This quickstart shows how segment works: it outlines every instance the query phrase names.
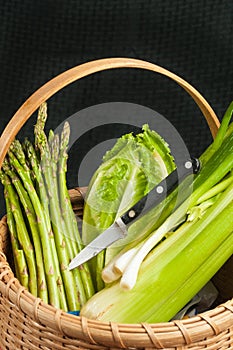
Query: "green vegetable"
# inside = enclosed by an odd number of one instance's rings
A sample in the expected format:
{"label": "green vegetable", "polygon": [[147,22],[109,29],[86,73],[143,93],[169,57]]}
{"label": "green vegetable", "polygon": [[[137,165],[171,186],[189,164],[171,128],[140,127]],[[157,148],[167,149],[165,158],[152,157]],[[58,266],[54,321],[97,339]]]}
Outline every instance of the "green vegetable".
{"label": "green vegetable", "polygon": [[55,135],[51,130],[47,139],[44,129],[47,116],[47,106],[45,102],[39,109],[37,122],[34,129],[35,139],[34,144],[26,138],[21,144],[19,140],[15,140],[11,145],[3,165],[1,173],[1,180],[4,186],[7,211],[7,220],[10,233],[16,273],[21,283],[34,295],[58,308],[71,311],[78,310],[93,295],[94,289],[87,264],[73,271],[68,271],[68,265],[73,257],[81,250],[83,244],[80,238],[78,228],[71,204],[66,183],[66,175],[67,151],[70,133],[69,125],[65,123],[61,136]]}
{"label": "green vegetable", "polygon": [[[231,216],[233,207],[232,204],[219,216],[218,220],[213,220],[212,225],[207,226],[199,240],[191,243],[184,248],[181,254],[172,259],[167,261],[165,253],[170,254],[173,250],[172,248],[166,250],[158,261],[155,249],[143,263],[138,280],[134,288],[129,291],[125,291],[120,288],[119,282],[102,290],[89,300],[82,310],[81,315],[86,317],[103,321],[109,321],[123,323],[129,323],[150,322],[152,323],[169,321],[207,282],[219,269],[232,254],[233,248],[233,235],[232,228],[233,222],[228,222],[227,218]],[[208,246],[210,230],[215,231],[217,228],[221,234],[218,238],[218,247],[211,254]],[[227,227],[223,226],[222,219],[226,219]],[[195,244],[198,244],[196,250],[191,247]],[[164,265],[159,266],[162,260]]]}
{"label": "green vegetable", "polygon": [[[24,219],[22,211],[20,207],[20,204],[18,196],[14,189],[10,180],[8,176],[2,173],[1,179],[5,187],[5,193],[8,198],[7,201],[9,201],[8,208],[10,207],[10,211],[8,209],[8,214],[11,212],[14,218],[17,232],[17,239],[24,252],[26,261],[28,268],[28,288],[31,293],[35,296],[37,295],[37,275],[35,257],[34,251],[30,239]],[[11,220],[11,215],[10,218]],[[13,229],[12,232],[13,234]],[[21,272],[22,274],[22,269]]]}
{"label": "green vegetable", "polygon": [[[81,315],[98,320],[125,323],[154,322],[164,322],[168,321],[201,289],[231,255],[233,251],[233,212],[233,134],[231,126],[227,129],[233,105],[231,105],[231,112],[228,110],[223,120],[217,139],[201,157],[202,168],[199,174],[194,178],[193,191],[189,198],[174,208],[177,191],[185,189],[183,183],[163,203],[169,210],[169,216],[164,215],[155,230],[138,242],[132,242],[115,256],[104,269],[103,276],[110,284],[90,299],[81,311]],[[155,208],[150,218],[156,217],[156,211],[162,208]]]}
{"label": "green vegetable", "polygon": [[96,236],[111,225],[117,216],[119,216],[145,195],[170,172],[176,168],[168,146],[164,140],[155,132],[150,130],[148,125],[143,125],[143,132],[135,136],[132,134],[126,134],[119,139],[112,150],[108,151],[104,157],[103,162],[93,176],[88,187],[88,191],[85,198],[85,203],[82,234],[84,242],[88,243],[93,240]]}
{"label": "green vegetable", "polygon": [[[69,140],[70,132],[70,128],[69,124],[65,121],[61,135],[61,139],[59,151],[59,155],[57,163],[58,181],[58,190],[59,200],[61,204],[61,212],[65,225],[66,232],[68,232],[67,239],[68,246],[71,248],[70,251],[69,256],[72,257],[76,256],[83,247],[82,241],[80,237],[76,218],[72,208],[66,182],[67,160],[68,156],[67,151]],[[79,297],[83,305],[94,293],[94,289],[89,269],[88,264],[84,264],[73,271],[73,273],[75,276],[77,288],[79,289]]]}
{"label": "green vegetable", "polygon": [[[25,288],[29,289],[29,278],[27,264],[25,256],[23,249],[21,249],[20,244],[18,240],[18,235],[15,221],[11,207],[10,201],[9,198],[8,193],[5,186],[4,193],[4,194],[6,202],[7,218],[7,222],[10,234],[12,248],[16,275],[20,282]],[[3,182],[5,181],[2,178]]]}
{"label": "green vegetable", "polygon": [[[122,214],[146,194],[175,168],[175,164],[169,148],[167,144],[156,132],[149,129],[148,125],[144,125],[141,133],[135,136],[132,134],[127,134],[121,137],[116,143],[112,150],[108,151],[104,157],[103,162],[93,176],[89,185],[87,194],[85,198],[85,202],[82,232],[82,236],[85,243],[89,243],[99,234],[110,226],[116,218]],[[94,270],[93,274],[96,274],[97,286],[97,290],[102,289],[101,279],[100,275],[105,263],[109,261],[119,250],[116,244],[105,252],[100,253],[97,260],[93,259]],[[121,241],[121,245],[127,244],[131,237],[130,231],[127,239]],[[134,240],[141,231],[133,231]]]}
{"label": "green vegetable", "polygon": [[58,192],[56,178],[54,182],[53,169],[54,165],[56,166],[52,157],[50,151],[46,135],[41,129],[38,138],[38,146],[40,150],[41,154],[41,160],[42,168],[44,173],[45,181],[48,191],[49,205],[52,227],[56,248],[57,257],[59,262],[60,269],[65,291],[68,294],[67,299],[69,310],[75,310],[79,309],[78,293],[73,292],[76,290],[75,285],[74,277],[71,271],[70,272],[67,268],[69,261],[66,236],[64,236],[65,228],[63,219],[60,214],[60,209],[59,205]]}
{"label": "green vegetable", "polygon": [[17,172],[21,179],[30,198],[34,208],[36,215],[37,219],[38,227],[40,234],[42,247],[44,254],[44,261],[46,278],[48,286],[50,298],[50,303],[55,306],[60,306],[59,298],[59,294],[57,288],[57,277],[55,274],[54,261],[51,252],[50,232],[48,231],[46,223],[42,206],[37,193],[33,185],[29,171],[26,171],[12,152],[8,152],[9,158],[11,164]]}
{"label": "green vegetable", "polygon": [[[10,177],[13,184],[17,192],[23,208],[27,216],[28,224],[29,224],[32,237],[32,243],[34,247],[37,276],[38,295],[43,301],[48,302],[47,286],[44,268],[42,249],[40,240],[38,227],[37,224],[36,215],[29,196],[23,186],[19,178],[15,172],[11,169],[5,160],[3,165],[3,169],[8,176]],[[10,215],[9,210],[8,211],[8,215]]]}

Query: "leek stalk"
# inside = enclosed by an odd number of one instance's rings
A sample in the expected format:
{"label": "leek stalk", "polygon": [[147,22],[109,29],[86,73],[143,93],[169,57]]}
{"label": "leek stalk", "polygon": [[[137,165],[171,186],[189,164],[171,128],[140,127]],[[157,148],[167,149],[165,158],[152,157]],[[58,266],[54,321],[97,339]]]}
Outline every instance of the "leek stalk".
{"label": "leek stalk", "polygon": [[[204,214],[201,220],[188,223],[189,227],[187,228],[187,222],[182,225],[170,236],[156,247],[147,257],[142,264],[137,282],[135,286],[132,290],[126,292],[120,288],[120,282],[115,283],[109,287],[102,290],[89,300],[82,310],[81,315],[103,321],[110,321],[124,323],[155,322],[165,322],[172,318],[195,294],[214,274],[229,257],[233,252],[233,245],[225,244],[222,252],[221,248],[227,238],[232,242],[232,236],[233,218],[232,214],[233,208],[233,183],[229,187]],[[173,301],[176,296],[176,293],[180,293],[179,304],[175,306]],[[167,314],[163,314],[163,306],[166,305]],[[186,282],[190,288],[182,289]],[[209,267],[203,271],[205,264]],[[221,259],[216,259],[220,255]],[[211,259],[211,263],[207,262]]]}

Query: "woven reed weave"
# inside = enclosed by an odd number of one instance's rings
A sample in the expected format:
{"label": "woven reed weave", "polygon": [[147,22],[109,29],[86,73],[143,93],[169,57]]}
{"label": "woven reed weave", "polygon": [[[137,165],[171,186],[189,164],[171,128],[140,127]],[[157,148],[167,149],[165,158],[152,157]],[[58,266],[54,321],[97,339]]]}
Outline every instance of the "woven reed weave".
{"label": "woven reed weave", "polygon": [[[215,286],[219,289],[221,304],[209,311],[191,318],[183,320],[157,324],[129,324],[105,323],[71,315],[44,303],[38,298],[33,297],[19,282],[14,276],[13,267],[11,259],[12,255],[9,240],[6,221],[6,216],[0,222],[0,343],[2,350],[16,350],[20,349],[29,350],[39,349],[50,350],[71,349],[69,350],[86,349],[111,350],[118,349],[141,350],[164,349],[170,350],[177,349],[222,349],[233,348],[233,302],[231,298],[233,294],[233,286],[230,282],[233,261],[232,257],[213,278]],[[16,113],[4,131],[0,139],[0,166],[11,142],[28,118],[32,115],[42,102],[46,100],[56,92],[73,81],[85,76],[105,69],[118,68],[136,68],[147,69],[167,76],[179,83],[194,99],[202,111],[207,121],[213,136],[215,136],[219,125],[218,120],[210,106],[198,92],[186,82],[172,73],[150,63],[138,60],[122,58],[113,58],[90,62],[67,71],[46,84],[31,96]],[[82,211],[83,201],[80,189],[72,189],[70,193],[74,210],[79,215]]]}

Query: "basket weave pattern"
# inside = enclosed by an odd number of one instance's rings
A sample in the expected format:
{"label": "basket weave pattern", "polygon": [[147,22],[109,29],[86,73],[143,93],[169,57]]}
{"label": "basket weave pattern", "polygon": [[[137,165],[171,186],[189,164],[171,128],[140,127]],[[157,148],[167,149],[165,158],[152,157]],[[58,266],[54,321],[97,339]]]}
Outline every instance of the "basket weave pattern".
{"label": "basket weave pattern", "polygon": [[[233,348],[233,300],[231,300],[233,293],[233,284],[227,282],[231,275],[233,262],[232,257],[213,279],[215,286],[220,290],[220,299],[222,304],[207,312],[185,320],[156,324],[119,324],[111,322],[105,323],[71,315],[44,303],[38,298],[33,297],[19,282],[14,276],[13,267],[11,259],[12,255],[9,240],[6,221],[6,216],[0,222],[0,347],[4,350],[32,350],[36,349],[53,350],[68,349],[72,350],[85,349],[112,350],[116,349],[141,350],[164,349],[168,350],[195,349],[224,349]],[[74,68],[56,77],[34,93],[21,107],[16,113],[4,131],[0,139],[0,165],[1,165],[11,142],[26,121],[45,100],[70,83],[78,79],[101,70],[116,68],[136,68],[147,69],[167,76],[175,81],[188,92],[200,108],[209,125],[212,135],[215,136],[219,125],[218,120],[210,106],[198,92],[182,79],[160,67],[140,60],[120,58],[112,58],[90,62]],[[78,214],[82,213],[83,201],[81,189],[72,189],[70,193],[74,211]]]}

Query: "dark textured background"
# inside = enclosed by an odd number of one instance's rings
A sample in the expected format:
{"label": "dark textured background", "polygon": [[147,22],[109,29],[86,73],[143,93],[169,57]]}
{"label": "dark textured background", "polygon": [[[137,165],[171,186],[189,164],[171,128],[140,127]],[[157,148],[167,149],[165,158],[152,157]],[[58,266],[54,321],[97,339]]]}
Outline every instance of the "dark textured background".
{"label": "dark textured background", "polygon": [[[0,132],[23,102],[39,87],[53,77],[69,68],[84,62],[102,57],[125,56],[148,60],[164,67],[183,77],[200,91],[210,103],[220,119],[232,98],[233,71],[232,67],[233,41],[233,1],[211,0],[198,1],[138,0],[111,1],[99,0],[59,0],[55,1],[15,0],[1,1],[0,0],[0,111],[1,115]],[[148,72],[128,69],[109,71],[96,74],[73,84],[55,95],[49,102],[49,120],[46,128],[54,128],[63,120],[78,110],[99,103],[111,101],[122,101],[138,103],[152,108],[168,118],[180,132],[192,153],[198,156],[211,140],[207,126],[199,110],[187,94],[177,85],[166,78]],[[19,136],[23,137],[32,133],[33,118],[24,128]],[[71,172],[69,179],[69,187],[75,186],[75,179]],[[2,198],[0,204],[1,214],[5,211]],[[74,160],[72,156],[69,161],[73,170]]]}

